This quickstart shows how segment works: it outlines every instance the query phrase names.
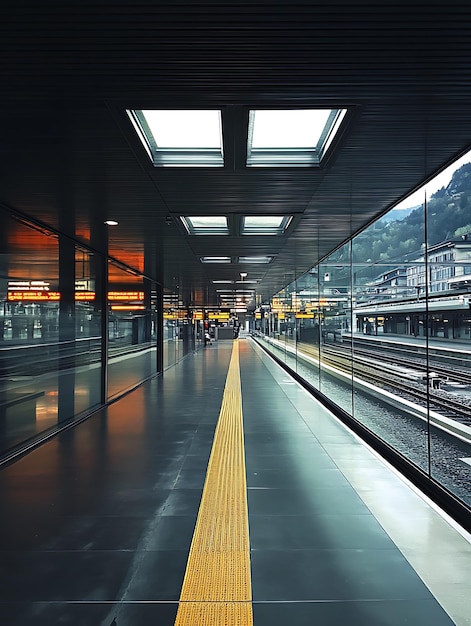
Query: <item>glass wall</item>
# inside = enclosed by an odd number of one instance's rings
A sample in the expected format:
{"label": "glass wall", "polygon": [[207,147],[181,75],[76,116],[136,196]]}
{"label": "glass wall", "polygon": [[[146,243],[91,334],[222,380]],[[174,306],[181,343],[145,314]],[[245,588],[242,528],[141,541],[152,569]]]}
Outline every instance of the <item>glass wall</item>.
{"label": "glass wall", "polygon": [[[272,313],[286,293],[291,293],[291,315],[296,317],[298,338],[295,365],[287,363],[358,422],[469,506],[471,502],[471,303],[471,152],[442,173],[342,246],[273,298]],[[279,356],[279,351],[265,325],[264,343]]]}
{"label": "glass wall", "polygon": [[0,455],[10,454],[26,442],[35,440],[88,413],[110,399],[130,389],[157,372],[157,304],[155,284],[123,266],[110,263],[107,277],[105,258],[68,238],[34,225],[0,207]]}
{"label": "glass wall", "polygon": [[63,357],[60,344],[59,287],[59,239],[49,233],[31,229],[5,212],[0,212],[1,225],[0,272],[1,279],[0,288],[2,305],[0,311],[0,442],[1,450],[8,449],[57,423],[59,412],[58,400],[60,361]]}

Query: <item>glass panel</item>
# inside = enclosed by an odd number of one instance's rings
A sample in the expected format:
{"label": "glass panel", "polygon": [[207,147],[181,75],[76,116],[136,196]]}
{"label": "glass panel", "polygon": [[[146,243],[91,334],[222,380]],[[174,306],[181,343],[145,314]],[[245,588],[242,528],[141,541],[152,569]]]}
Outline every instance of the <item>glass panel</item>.
{"label": "glass panel", "polygon": [[100,292],[97,288],[100,282],[99,277],[102,265],[102,259],[81,248],[76,248],[75,254],[75,386],[74,414],[82,413],[101,404],[102,383],[101,344],[101,321],[103,312],[106,308],[100,298]]}
{"label": "glass panel", "polygon": [[2,279],[1,284],[2,305],[0,315],[0,418],[2,427],[0,431],[0,445],[2,453],[22,443],[57,425],[58,418],[59,360],[59,243],[57,238],[29,227],[0,210],[0,258]]}
{"label": "glass panel", "polygon": [[316,302],[317,306],[319,323],[318,330],[320,345],[320,391],[349,413],[352,413],[352,387],[351,354],[348,341],[343,345],[344,334],[347,330],[347,311],[350,286],[350,246],[346,244],[327,258],[323,263],[318,266],[319,297]]}
{"label": "glass panel", "polygon": [[351,291],[351,283],[350,244],[347,243],[332,254],[318,267],[319,297],[316,302],[319,323],[318,328],[318,335],[320,343],[320,360],[321,364],[320,379],[320,391],[349,413],[353,414],[352,393],[352,362],[350,330],[351,326],[350,301]]}
{"label": "glass panel", "polygon": [[255,324],[255,335],[261,337],[265,342],[268,349],[296,372],[297,366],[297,340],[298,328],[296,308],[296,281],[289,282],[293,274],[289,273],[285,277],[286,287],[271,298],[270,306],[262,305],[256,313]]}
{"label": "glass panel", "polygon": [[177,293],[165,290],[163,298],[163,305],[164,309],[163,314],[163,367],[165,369],[177,362],[177,349],[179,337],[178,324],[178,313],[179,297]]}
{"label": "glass panel", "polygon": [[195,349],[197,342],[203,342],[203,331],[202,333],[203,320],[194,319],[187,308],[183,304],[178,293],[168,290],[164,295],[164,307],[163,332],[164,350],[163,361],[165,370],[184,356]]}
{"label": "glass panel", "polygon": [[109,261],[108,266],[108,304],[109,316],[108,325],[109,341],[108,364],[108,398],[110,399],[132,388],[156,372],[156,313],[153,308],[152,301],[153,284],[148,280],[127,271]]}
{"label": "glass panel", "polygon": [[471,467],[471,439],[469,435],[471,423],[471,310],[470,305],[471,263],[471,155],[468,154],[442,173],[437,181],[432,181],[427,187],[427,222],[428,246],[425,258],[428,298],[428,352],[428,371],[429,379],[428,392],[430,423],[430,469],[432,477],[469,505],[471,505],[471,493],[469,479]]}
{"label": "glass panel", "polygon": [[354,238],[352,243],[354,287],[353,299],[354,416],[389,444],[424,470],[428,472],[428,458],[427,387],[424,383],[427,366],[427,300],[425,290],[424,251],[425,247],[424,192],[409,198]]}
{"label": "glass panel", "polygon": [[297,321],[296,335],[298,339],[297,344],[297,371],[316,388],[319,389],[320,381],[320,365],[319,354],[320,332],[319,287],[319,274],[316,267],[297,280],[297,286],[296,299],[293,303],[293,307],[296,311]]}
{"label": "glass panel", "polygon": [[101,316],[102,306],[96,296],[96,258],[83,248],[77,248],[68,238],[63,240],[18,221],[4,212],[0,212],[2,239],[0,259],[4,280],[1,287],[0,336],[1,373],[0,380],[0,417],[2,424],[0,440],[0,451],[4,452],[57,427],[101,404]]}

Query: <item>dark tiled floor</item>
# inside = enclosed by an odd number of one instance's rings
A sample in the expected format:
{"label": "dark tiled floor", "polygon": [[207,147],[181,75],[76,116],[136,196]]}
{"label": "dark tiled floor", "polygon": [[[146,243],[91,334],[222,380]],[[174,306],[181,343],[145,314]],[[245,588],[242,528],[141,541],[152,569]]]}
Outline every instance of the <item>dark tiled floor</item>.
{"label": "dark tiled floor", "polygon": [[[47,443],[0,473],[0,623],[12,626],[69,624],[75,626],[109,626],[115,617],[117,626],[173,625],[232,348],[232,342],[220,342],[168,370],[162,379],[152,380],[104,411]],[[245,341],[240,341],[244,423],[245,427],[252,576],[255,626],[301,626],[314,624],[362,626],[395,626],[399,624],[449,626],[450,620],[351,483],[351,479],[335,460],[332,450],[338,450],[344,460],[360,458],[362,447],[295,385],[285,385],[287,376]]]}

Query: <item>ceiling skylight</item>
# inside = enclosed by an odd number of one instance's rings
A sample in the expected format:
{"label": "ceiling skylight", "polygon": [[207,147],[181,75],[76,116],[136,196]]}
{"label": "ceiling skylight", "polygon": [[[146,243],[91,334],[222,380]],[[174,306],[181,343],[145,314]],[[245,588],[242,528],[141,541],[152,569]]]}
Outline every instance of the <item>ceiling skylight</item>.
{"label": "ceiling skylight", "polygon": [[312,166],[319,165],[336,134],[346,113],[346,109],[298,109],[294,110],[256,110],[250,111],[247,152],[247,166]]}
{"label": "ceiling skylight", "polygon": [[240,256],[238,259],[239,263],[245,263],[262,264],[269,263],[273,260],[273,256]]}
{"label": "ceiling skylight", "polygon": [[127,110],[128,115],[155,166],[223,166],[221,115],[220,110]]}
{"label": "ceiling skylight", "polygon": [[186,231],[191,235],[229,235],[229,230],[226,216],[180,216],[180,219],[185,227]]}
{"label": "ceiling skylight", "polygon": [[204,257],[200,257],[201,262],[204,263],[231,263],[231,257],[217,256],[206,256]]}
{"label": "ceiling skylight", "polygon": [[284,233],[292,220],[292,216],[244,216],[242,220],[242,235],[280,235]]}

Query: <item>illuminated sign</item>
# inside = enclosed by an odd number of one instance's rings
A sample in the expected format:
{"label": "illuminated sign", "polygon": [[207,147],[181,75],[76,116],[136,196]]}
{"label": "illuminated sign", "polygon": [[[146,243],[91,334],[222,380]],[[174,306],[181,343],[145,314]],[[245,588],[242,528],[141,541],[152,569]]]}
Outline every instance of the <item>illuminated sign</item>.
{"label": "illuminated sign", "polygon": [[296,319],[312,319],[314,318],[314,314],[310,313],[296,313],[295,315]]}
{"label": "illuminated sign", "polygon": [[219,312],[217,313],[210,313],[208,314],[208,318],[212,320],[228,320],[230,317],[230,313],[224,312]]}
{"label": "illuminated sign", "polygon": [[277,298],[272,298],[271,305],[273,311],[281,311],[283,308],[284,303],[281,299]]}
{"label": "illuminated sign", "polygon": [[49,291],[50,283],[46,281],[8,281],[8,290],[14,291],[18,290],[23,291]]}
{"label": "illuminated sign", "polygon": [[127,291],[123,292],[109,291],[108,294],[108,301],[140,301],[144,300],[144,291]]}
{"label": "illuminated sign", "polygon": [[91,301],[95,300],[96,295],[94,292],[86,291],[78,291],[76,292],[75,293],[75,300],[78,301]]}
{"label": "illuminated sign", "polygon": [[145,305],[135,305],[129,304],[125,305],[113,304],[115,305],[111,305],[111,310],[114,311],[130,311],[145,310]]}
{"label": "illuminated sign", "polygon": [[27,301],[31,302],[46,301],[60,301],[60,296],[59,292],[41,291],[34,291],[30,290],[28,291],[8,291],[7,296],[7,301]]}
{"label": "illuminated sign", "polygon": [[[17,281],[8,284],[7,301],[20,302],[60,301],[60,293],[56,291],[49,291],[49,283],[44,283],[44,281]],[[144,300],[144,292],[140,291],[132,291],[127,292],[108,292],[108,300],[112,302],[138,302]],[[97,295],[92,291],[77,290],[75,293],[75,301],[94,301]],[[39,285],[33,289],[33,284]]]}
{"label": "illuminated sign", "polygon": [[93,292],[95,287],[95,281],[91,279],[76,279],[75,282],[75,289],[76,291],[80,291]]}

